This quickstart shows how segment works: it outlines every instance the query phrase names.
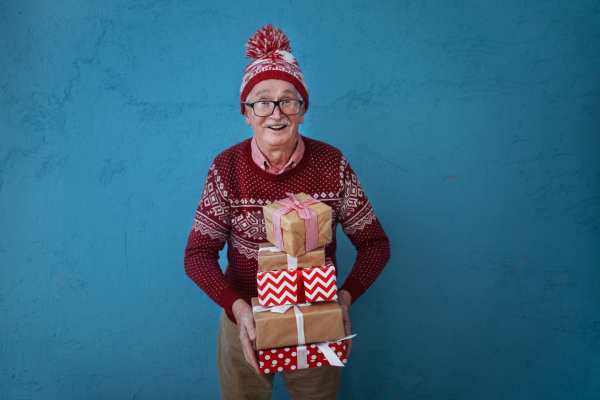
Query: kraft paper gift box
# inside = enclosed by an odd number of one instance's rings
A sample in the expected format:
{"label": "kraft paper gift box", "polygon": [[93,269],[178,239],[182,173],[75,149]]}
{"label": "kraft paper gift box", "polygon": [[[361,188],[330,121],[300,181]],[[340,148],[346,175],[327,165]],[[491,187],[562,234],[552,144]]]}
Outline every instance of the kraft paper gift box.
{"label": "kraft paper gift box", "polygon": [[[280,223],[280,228],[273,226],[274,221],[273,214],[276,210],[283,209],[287,209],[278,212],[285,212],[291,208],[277,203],[286,203],[291,204],[294,194],[288,193],[288,198],[277,201],[263,207],[267,240],[275,245],[288,254],[293,257],[297,257],[307,252],[306,248],[308,245],[308,251],[321,247],[331,242],[332,238],[331,224],[332,222],[332,208],[321,202],[318,202],[300,207],[300,210],[293,209],[281,216]],[[303,193],[299,193],[294,197],[301,203],[315,201],[312,197]],[[302,219],[299,213],[307,213],[312,216],[307,219]],[[280,232],[282,236],[281,242],[278,246],[277,232]],[[309,226],[309,238],[306,238],[306,227]],[[314,223],[314,233],[310,234],[310,230]],[[303,210],[307,207],[310,211]],[[309,243],[315,245],[310,247]]]}
{"label": "kraft paper gift box", "polygon": [[325,247],[320,247],[297,257],[293,257],[279,249],[270,242],[260,244],[258,255],[258,264],[261,271],[269,271],[286,270],[296,268],[308,268],[325,265]]}
{"label": "kraft paper gift box", "polygon": [[283,313],[268,311],[257,312],[257,308],[262,309],[259,305],[258,298],[254,296],[251,300],[254,313],[256,336],[255,346],[257,350],[275,349],[281,347],[295,346],[299,344],[339,340],[345,337],[341,307],[336,301],[331,301],[312,303],[308,306],[289,306],[288,310]]}
{"label": "kraft paper gift box", "polygon": [[333,300],[337,300],[337,281],[335,268],[331,260],[327,258],[324,266],[302,269],[262,272],[258,272],[257,276],[258,296],[260,306],[266,307],[300,303],[324,301]]}
{"label": "kraft paper gift box", "polygon": [[[328,342],[317,344],[313,344],[302,346],[293,346],[268,350],[258,350],[259,372],[263,374],[301,369],[318,367],[330,365],[342,366],[347,363],[346,346],[344,339],[339,341]],[[331,353],[335,354],[335,358],[330,362],[325,355],[323,345],[327,346],[332,352],[328,354],[331,360]]]}

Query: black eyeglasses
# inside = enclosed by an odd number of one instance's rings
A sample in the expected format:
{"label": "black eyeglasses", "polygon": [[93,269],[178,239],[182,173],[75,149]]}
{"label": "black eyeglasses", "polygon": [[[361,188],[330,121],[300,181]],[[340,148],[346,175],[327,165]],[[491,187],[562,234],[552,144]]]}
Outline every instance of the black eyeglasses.
{"label": "black eyeglasses", "polygon": [[301,105],[304,104],[304,101],[292,99],[287,100],[273,101],[260,101],[252,103],[248,103],[244,102],[245,105],[252,108],[256,116],[261,117],[266,117],[272,115],[276,105],[279,107],[280,111],[283,115],[295,115],[299,113]]}

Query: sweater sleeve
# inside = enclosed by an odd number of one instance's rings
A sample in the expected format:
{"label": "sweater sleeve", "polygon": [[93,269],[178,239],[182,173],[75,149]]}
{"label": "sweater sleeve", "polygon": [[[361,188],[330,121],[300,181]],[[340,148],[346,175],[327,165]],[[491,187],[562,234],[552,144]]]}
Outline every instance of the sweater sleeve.
{"label": "sweater sleeve", "polygon": [[342,162],[343,178],[338,215],[343,231],[357,250],[357,255],[355,263],[351,271],[340,290],[346,290],[351,294],[353,303],[373,284],[389,260],[390,256],[390,249],[389,240],[383,229],[354,172],[343,157]]}
{"label": "sweater sleeve", "polygon": [[218,263],[219,251],[223,249],[231,228],[231,214],[229,204],[221,192],[222,188],[222,182],[213,162],[210,168],[195,216],[192,230],[189,236],[185,251],[184,264],[186,274],[216,303],[230,313],[233,303],[238,299],[243,297],[237,292],[227,280]]}

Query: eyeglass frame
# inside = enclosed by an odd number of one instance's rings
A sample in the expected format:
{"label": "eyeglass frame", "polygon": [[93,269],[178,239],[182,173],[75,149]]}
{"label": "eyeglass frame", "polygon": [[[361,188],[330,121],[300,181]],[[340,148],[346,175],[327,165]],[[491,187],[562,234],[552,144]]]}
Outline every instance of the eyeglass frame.
{"label": "eyeglass frame", "polygon": [[[301,108],[300,108],[305,102],[304,100],[292,99],[285,99],[283,100],[276,101],[264,100],[260,100],[253,103],[241,102],[245,105],[251,107],[254,113],[257,117],[267,117],[272,115],[275,109],[275,107],[278,107],[282,115],[296,115],[300,113]],[[256,103],[260,103],[261,102],[266,102],[273,103],[274,105],[272,110],[270,114],[262,116],[258,116],[254,110],[254,106]],[[300,103],[298,112],[297,112],[293,114],[287,114],[283,112],[280,106],[280,103],[286,101],[296,101]]]}

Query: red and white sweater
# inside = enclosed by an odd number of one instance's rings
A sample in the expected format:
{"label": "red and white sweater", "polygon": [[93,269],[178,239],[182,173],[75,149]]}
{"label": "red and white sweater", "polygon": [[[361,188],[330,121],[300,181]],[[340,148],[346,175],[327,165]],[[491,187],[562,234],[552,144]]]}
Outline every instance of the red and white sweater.
{"label": "red and white sweater", "polygon": [[[184,262],[186,274],[214,301],[225,310],[231,321],[235,322],[232,312],[232,303],[241,298],[250,303],[251,297],[257,297],[257,259],[259,244],[267,241],[262,206],[286,197],[286,192],[298,193],[303,192],[330,206],[333,211],[332,225],[333,241],[326,246],[326,254],[336,266],[336,226],[341,223],[343,230],[357,250],[356,261],[345,282],[339,289],[349,291],[354,303],[375,280],[384,268],[390,257],[389,241],[355,174],[341,152],[328,144],[302,136],[306,149],[301,160],[293,169],[278,175],[273,175],[262,170],[252,159],[250,138],[225,150],[214,159],[207,176],[185,252]],[[224,275],[218,263],[219,253],[227,241],[228,247],[227,252],[228,266]]]}

